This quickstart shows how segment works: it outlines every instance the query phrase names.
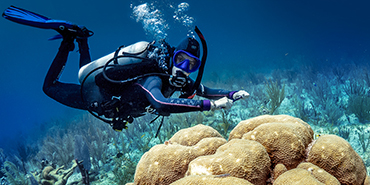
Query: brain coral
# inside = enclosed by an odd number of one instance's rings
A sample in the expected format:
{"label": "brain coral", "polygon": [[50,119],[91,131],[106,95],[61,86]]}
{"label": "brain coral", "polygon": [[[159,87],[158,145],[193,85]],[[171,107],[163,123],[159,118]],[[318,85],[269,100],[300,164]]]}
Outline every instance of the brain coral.
{"label": "brain coral", "polygon": [[184,177],[185,173],[187,170],[189,162],[199,156],[213,154],[218,147],[226,143],[226,140],[223,138],[212,137],[214,138],[205,138],[200,141],[194,146],[185,146],[174,143],[175,144],[160,144],[153,147],[147,152],[143,155],[136,167],[136,172],[134,178],[134,184],[159,184],[164,185],[169,184],[183,177]]}
{"label": "brain coral", "polygon": [[370,177],[368,176],[367,176],[364,182],[364,185],[370,185]]}
{"label": "brain coral", "polygon": [[280,164],[277,164],[273,170],[273,178],[275,179],[279,177],[279,176],[289,170],[287,170],[287,169],[283,164],[279,163]]}
{"label": "brain coral", "polygon": [[313,131],[309,125],[303,121],[301,119],[286,115],[263,115],[257,117],[241,121],[230,133],[229,138],[229,140],[236,138],[241,139],[244,134],[250,131],[251,131],[258,126],[262,124],[276,122],[282,123],[291,122],[293,123],[298,122],[305,126],[310,135],[313,135]]}
{"label": "brain coral", "polygon": [[333,176],[324,170],[315,165],[311,163],[306,162],[298,165],[297,168],[301,168],[307,170],[318,180],[323,183],[327,185],[340,185],[340,182]]}
{"label": "brain coral", "polygon": [[307,161],[312,163],[323,169],[328,172],[334,176],[339,180],[341,184],[347,184],[360,185],[364,183],[366,176],[366,169],[363,161],[347,141],[335,135],[324,135],[320,136],[312,147],[309,153]]}
{"label": "brain coral", "polygon": [[188,176],[176,181],[173,183],[170,184],[172,185],[195,185],[193,184],[200,185],[208,185],[212,184],[223,185],[253,185],[253,184],[243,179],[230,176],[226,174],[224,175],[215,176],[213,175],[202,175],[200,176],[196,175]]}
{"label": "brain coral", "polygon": [[269,157],[264,147],[259,143],[254,141],[248,140],[238,139],[234,139],[225,144],[218,148],[215,154],[206,156],[202,156],[197,158],[190,162],[186,176],[193,175],[212,175],[229,174],[232,176],[245,179],[252,183],[257,185],[265,183],[270,173],[270,167],[271,165]]}
{"label": "brain coral", "polygon": [[305,159],[305,150],[308,145],[313,139],[313,132],[311,128],[308,124],[297,118],[285,115],[273,116],[265,115],[240,122],[236,128],[232,131],[233,135],[231,133],[229,139],[237,138],[243,133],[240,131],[249,131],[242,135],[242,139],[254,140],[262,144],[266,149],[271,159],[273,166],[281,162],[288,170],[296,167],[299,163]]}
{"label": "brain coral", "polygon": [[221,137],[222,139],[222,135],[214,129],[212,127],[203,125],[204,124],[198,124],[198,125],[185,129],[183,129],[179,131],[172,136],[170,140],[172,143],[176,143],[187,146],[192,146],[198,143],[201,139],[209,137]]}
{"label": "brain coral", "polygon": [[299,184],[306,185],[324,185],[323,183],[319,181],[307,170],[300,168],[296,168],[286,172],[281,175],[275,180],[274,185],[301,185]]}
{"label": "brain coral", "polygon": [[[165,144],[156,145],[143,155],[137,166],[133,184],[160,184],[166,185],[171,183],[176,184],[246,184],[250,183],[257,184],[266,184],[275,180],[274,184],[338,184],[338,180],[342,184],[369,184],[364,164],[361,158],[345,140],[333,135],[323,135],[313,142],[313,132],[310,126],[301,120],[290,116],[282,115],[273,116],[265,115],[240,122],[230,134],[228,143],[214,128],[202,125],[198,125],[178,132]],[[306,160],[310,163],[300,163]],[[271,177],[271,169],[274,169]]]}

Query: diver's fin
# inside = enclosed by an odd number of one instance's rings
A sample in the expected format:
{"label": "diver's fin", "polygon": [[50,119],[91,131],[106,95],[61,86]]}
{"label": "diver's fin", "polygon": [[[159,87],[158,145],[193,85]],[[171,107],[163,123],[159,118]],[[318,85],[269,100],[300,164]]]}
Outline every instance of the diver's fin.
{"label": "diver's fin", "polygon": [[67,21],[59,20],[54,20],[49,18],[27,10],[13,6],[10,6],[10,7],[6,9],[2,15],[5,18],[12,21],[17,23],[44,29],[53,29],[58,30],[61,26],[68,29],[73,27],[74,24]]}
{"label": "diver's fin", "polygon": [[61,39],[64,37],[60,34],[56,35],[48,39],[49,41],[54,40]]}
{"label": "diver's fin", "polygon": [[93,35],[93,32],[89,30],[85,27],[83,26],[79,26],[70,22],[61,20],[54,20],[49,18],[27,10],[13,6],[10,6],[10,7],[6,9],[2,15],[5,18],[11,21],[21,24],[39,28],[48,29],[53,29],[59,32],[61,35],[57,35],[49,39],[49,40],[53,40],[62,38],[64,33],[64,35],[71,34],[77,37],[81,38],[85,38],[89,37]]}

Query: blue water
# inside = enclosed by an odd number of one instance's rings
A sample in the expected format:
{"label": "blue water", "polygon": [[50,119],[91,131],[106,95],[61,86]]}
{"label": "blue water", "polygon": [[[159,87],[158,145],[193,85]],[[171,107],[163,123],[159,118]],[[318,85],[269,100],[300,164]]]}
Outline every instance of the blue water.
{"label": "blue water", "polygon": [[[192,26],[197,25],[207,39],[209,50],[205,76],[215,72],[230,72],[253,71],[268,72],[277,68],[290,68],[300,64],[294,59],[302,55],[316,66],[326,68],[351,61],[369,62],[370,40],[370,14],[368,13],[369,1],[321,0],[314,0],[301,2],[290,0],[276,1],[260,0],[256,1],[242,0],[229,1],[219,0],[188,0],[190,7],[186,14],[195,19]],[[6,148],[17,139],[27,138],[34,133],[39,133],[40,127],[43,123],[74,116],[83,112],[67,107],[56,102],[45,95],[42,90],[43,81],[47,71],[59,47],[60,41],[47,41],[57,32],[24,26],[0,18],[0,88],[0,101],[1,105],[0,114],[0,148]],[[146,34],[142,24],[134,19],[132,7],[147,2],[160,10],[170,29],[166,30],[168,42],[175,45],[188,33],[188,27],[173,20],[174,10],[167,5],[175,6],[184,1],[129,1],[125,0],[103,1],[78,1],[66,0],[60,1],[38,0],[1,0],[0,5],[0,11],[5,10],[8,6],[13,5],[27,9],[55,19],[67,20],[85,26],[96,33],[89,41],[91,54],[93,60],[113,51],[119,46],[130,44],[142,40],[152,40],[152,36]],[[78,53],[72,52],[61,80],[67,82],[77,82],[78,62]]]}

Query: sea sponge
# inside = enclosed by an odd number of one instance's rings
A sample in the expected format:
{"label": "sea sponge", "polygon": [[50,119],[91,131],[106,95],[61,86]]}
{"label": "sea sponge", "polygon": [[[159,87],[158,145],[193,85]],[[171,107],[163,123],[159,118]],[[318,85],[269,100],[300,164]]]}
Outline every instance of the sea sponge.
{"label": "sea sponge", "polygon": [[[266,149],[271,159],[271,163],[275,166],[276,164],[280,163],[284,164],[287,169],[291,169],[295,168],[298,164],[304,160],[306,156],[305,150],[308,145],[313,139],[313,132],[311,128],[308,124],[297,118],[285,115],[273,116],[268,116],[264,115],[266,116],[261,116],[244,121],[240,122],[237,127],[236,126],[237,131],[234,132],[234,136],[230,136],[230,138],[235,138],[242,134],[238,130],[244,130],[248,132],[243,135],[242,139],[254,140],[262,144]],[[249,129],[241,129],[241,127],[247,128]],[[243,126],[238,126],[241,124]]]}
{"label": "sea sponge", "polygon": [[298,165],[297,168],[301,168],[307,170],[318,180],[323,183],[327,185],[340,185],[340,182],[333,176],[324,170],[315,165],[311,163],[306,162]]}
{"label": "sea sponge", "polygon": [[301,184],[308,185],[324,185],[323,183],[319,181],[307,170],[300,168],[296,168],[286,172],[281,175],[274,181],[274,185],[297,185]]}
{"label": "sea sponge", "polygon": [[312,147],[309,153],[307,161],[310,162],[323,169],[337,178],[341,184],[345,184],[360,185],[364,183],[366,176],[366,169],[363,161],[359,155],[358,155],[347,141],[342,138],[335,135],[324,135],[320,136]]}
{"label": "sea sponge", "polygon": [[199,124],[190,128],[182,129],[174,134],[169,140],[173,143],[177,143],[181,145],[190,146],[192,146],[198,143],[201,139],[209,137],[221,137],[222,139],[222,135],[216,130],[209,126],[206,126],[202,124]]}
{"label": "sea sponge", "polygon": [[136,167],[136,172],[134,178],[134,184],[159,184],[164,185],[169,184],[183,177],[184,177],[185,173],[187,170],[189,162],[199,156],[205,155],[209,155],[215,153],[218,147],[226,143],[226,141],[224,138],[214,137],[206,138],[199,141],[196,145],[192,146],[184,146],[176,143],[172,144],[162,144],[156,145],[143,155]]}
{"label": "sea sponge", "polygon": [[224,185],[253,185],[253,184],[244,179],[234,177],[230,176],[227,174],[223,175],[216,176],[212,175],[202,175],[200,176],[196,175],[188,176],[176,181],[173,183],[170,184],[173,185],[195,185],[193,184],[200,185],[207,185],[211,184]]}
{"label": "sea sponge", "polygon": [[307,128],[308,134],[309,135],[313,136],[313,131],[310,126],[310,125],[301,120],[301,119],[286,115],[263,115],[257,117],[241,121],[238,124],[230,133],[228,141],[229,140],[231,140],[235,138],[241,139],[244,134],[254,129],[258,126],[262,124],[276,122],[282,123],[291,122],[293,123],[298,122],[305,126]]}
{"label": "sea sponge", "polygon": [[201,156],[197,158],[190,162],[186,176],[197,175],[214,175],[229,174],[232,176],[245,179],[252,183],[256,185],[262,184],[266,184],[267,179],[270,174],[270,165],[271,167],[270,159],[266,150],[260,143],[254,141],[248,140],[238,139],[234,139],[223,145],[218,148],[215,154],[206,156]]}

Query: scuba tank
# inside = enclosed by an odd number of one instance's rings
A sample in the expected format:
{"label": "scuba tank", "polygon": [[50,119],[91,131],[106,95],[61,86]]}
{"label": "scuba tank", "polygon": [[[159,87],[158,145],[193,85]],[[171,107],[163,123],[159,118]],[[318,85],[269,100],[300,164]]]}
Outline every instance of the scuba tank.
{"label": "scuba tank", "polygon": [[[111,53],[107,55],[89,63],[80,68],[78,76],[79,80],[82,85],[83,81],[85,83],[95,82],[95,79],[96,75],[101,74],[105,65],[113,61],[115,65],[122,66],[124,66],[130,64],[134,64],[142,62],[143,60],[142,58],[146,57],[148,53],[148,49],[151,43],[145,41],[141,41],[133,44],[126,47],[121,47],[114,52]],[[109,69],[114,68],[114,66],[109,66],[105,69]],[[121,57],[124,56],[127,55],[133,55],[137,57],[129,57],[131,56]]]}
{"label": "scuba tank", "polygon": [[138,79],[153,75],[169,77],[167,62],[169,59],[166,53],[167,50],[163,47],[163,42],[160,48],[153,46],[154,42],[141,41],[126,47],[122,46],[118,48],[115,52],[109,54],[81,67],[79,71],[79,80],[81,84],[81,98],[85,103],[89,105],[88,111],[97,118],[111,125],[116,130],[121,130],[126,127],[126,124],[132,122],[135,115],[122,114],[124,108],[121,101],[122,92],[127,91],[127,87]]}

